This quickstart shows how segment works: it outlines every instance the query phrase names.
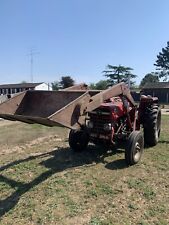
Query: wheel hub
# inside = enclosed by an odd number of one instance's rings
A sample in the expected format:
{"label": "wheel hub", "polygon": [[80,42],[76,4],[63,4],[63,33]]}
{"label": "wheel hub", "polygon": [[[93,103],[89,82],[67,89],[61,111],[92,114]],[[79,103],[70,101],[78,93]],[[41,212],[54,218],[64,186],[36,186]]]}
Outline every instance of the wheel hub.
{"label": "wheel hub", "polygon": [[141,152],[141,148],[139,143],[137,142],[136,141],[134,155],[134,159],[135,161],[139,161],[141,153],[139,152]]}

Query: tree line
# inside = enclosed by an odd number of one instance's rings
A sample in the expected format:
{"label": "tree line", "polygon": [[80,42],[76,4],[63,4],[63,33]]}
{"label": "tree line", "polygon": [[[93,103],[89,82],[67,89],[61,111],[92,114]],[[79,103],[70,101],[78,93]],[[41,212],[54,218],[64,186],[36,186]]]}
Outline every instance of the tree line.
{"label": "tree line", "polygon": [[[106,79],[101,80],[95,83],[90,83],[89,85],[90,89],[94,89],[103,90],[111,86],[123,81],[129,85],[129,87],[136,87],[135,84],[134,80],[137,76],[137,75],[133,73],[133,68],[129,67],[130,66],[116,65],[112,65],[108,64],[105,69],[102,73]],[[156,66],[156,71],[154,72],[147,73],[141,81],[138,88],[142,88],[146,83],[155,83],[160,81],[160,79],[166,82],[169,76],[169,40],[166,47],[161,50],[157,56],[156,62],[154,64],[155,68]],[[75,84],[75,83],[74,79],[70,76],[62,76],[60,80],[61,81],[55,81],[51,83],[53,90],[56,90],[69,87]]]}

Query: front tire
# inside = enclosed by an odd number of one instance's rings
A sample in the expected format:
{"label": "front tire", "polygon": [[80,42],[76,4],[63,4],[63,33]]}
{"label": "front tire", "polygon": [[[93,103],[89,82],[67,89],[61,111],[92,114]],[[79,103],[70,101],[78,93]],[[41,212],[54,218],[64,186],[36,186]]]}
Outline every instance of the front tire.
{"label": "front tire", "polygon": [[133,131],[130,135],[127,141],[127,143],[125,151],[125,159],[128,166],[132,165],[137,164],[140,160],[142,156],[144,148],[144,139],[143,134],[139,131]]}
{"label": "front tire", "polygon": [[69,145],[72,149],[72,150],[76,152],[80,152],[86,149],[89,141],[89,137],[88,133],[84,130],[71,130],[69,134]]}

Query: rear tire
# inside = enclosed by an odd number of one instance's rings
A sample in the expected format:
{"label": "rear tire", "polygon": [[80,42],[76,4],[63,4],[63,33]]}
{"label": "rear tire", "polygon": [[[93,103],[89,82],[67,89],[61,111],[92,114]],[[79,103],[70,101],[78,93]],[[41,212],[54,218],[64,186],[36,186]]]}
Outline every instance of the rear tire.
{"label": "rear tire", "polygon": [[143,123],[144,131],[144,136],[145,144],[148,146],[154,146],[158,143],[160,135],[161,125],[161,110],[159,106],[158,105],[154,105],[150,108],[148,108],[146,114],[145,112],[144,125]]}
{"label": "rear tire", "polygon": [[87,146],[89,141],[89,137],[88,133],[84,130],[71,130],[69,134],[69,144],[73,151],[78,152],[80,152],[86,149]]}
{"label": "rear tire", "polygon": [[142,156],[144,148],[144,139],[143,134],[139,131],[133,131],[130,135],[127,141],[127,143],[125,151],[125,159],[128,166],[132,165],[137,164],[140,160]]}

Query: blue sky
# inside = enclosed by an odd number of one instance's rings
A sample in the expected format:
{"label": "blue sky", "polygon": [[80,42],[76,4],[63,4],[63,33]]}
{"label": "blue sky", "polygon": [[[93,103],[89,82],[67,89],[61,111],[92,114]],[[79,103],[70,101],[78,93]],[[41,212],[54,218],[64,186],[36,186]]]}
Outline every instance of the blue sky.
{"label": "blue sky", "polygon": [[134,73],[138,75],[137,84],[143,78],[145,74],[155,70],[154,64],[158,53],[166,45],[169,40],[169,0],[66,0],[0,0],[0,83],[17,83],[24,80],[30,82],[30,58],[28,55],[31,49],[39,53],[34,56],[34,67],[33,72],[34,82],[44,81],[49,82],[59,80],[61,76],[71,75],[77,82],[96,82],[101,79],[105,79],[102,72],[107,64],[129,66],[134,69]]}

